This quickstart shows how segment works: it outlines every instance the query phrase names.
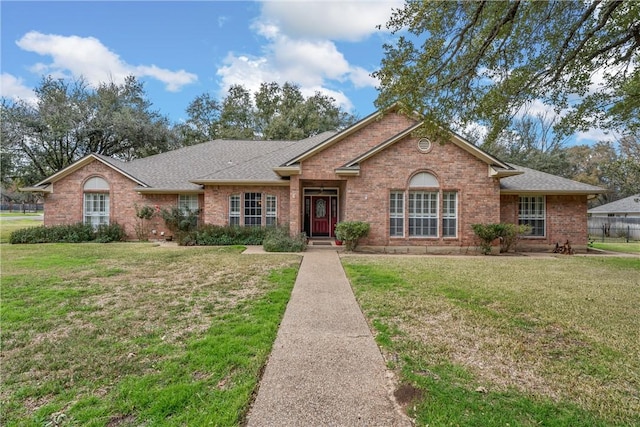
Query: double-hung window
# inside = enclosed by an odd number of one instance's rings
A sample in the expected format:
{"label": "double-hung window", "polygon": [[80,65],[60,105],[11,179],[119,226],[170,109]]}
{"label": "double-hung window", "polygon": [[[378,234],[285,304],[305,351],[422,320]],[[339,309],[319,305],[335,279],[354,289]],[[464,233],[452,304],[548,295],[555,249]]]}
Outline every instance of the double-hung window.
{"label": "double-hung window", "polygon": [[229,225],[233,226],[236,225],[240,225],[240,212],[241,212],[240,208],[241,204],[240,199],[240,195],[235,194],[229,197]]}
{"label": "double-hung window", "polygon": [[197,194],[180,194],[178,197],[178,207],[183,214],[197,213],[199,211],[198,196]]}
{"label": "double-hung window", "polygon": [[442,221],[442,237],[457,237],[457,192],[443,192]]}
{"label": "double-hung window", "polygon": [[262,224],[262,193],[244,193],[244,226],[253,226],[260,227]]}
{"label": "double-hung window", "polygon": [[266,226],[277,226],[277,197],[274,195],[266,195],[266,201],[265,220]]}
{"label": "double-hung window", "polygon": [[390,217],[389,230],[390,236],[395,237],[404,237],[404,192],[395,191],[390,193],[389,213]]}
{"label": "double-hung window", "polygon": [[545,237],[545,200],[544,196],[519,196],[519,210],[518,223],[521,225],[527,225],[531,226],[531,231],[530,236]]}
{"label": "double-hung window", "polygon": [[180,194],[178,197],[178,208],[183,216],[189,218],[191,222],[193,227],[196,227],[198,223],[199,208],[198,195],[196,194]]}

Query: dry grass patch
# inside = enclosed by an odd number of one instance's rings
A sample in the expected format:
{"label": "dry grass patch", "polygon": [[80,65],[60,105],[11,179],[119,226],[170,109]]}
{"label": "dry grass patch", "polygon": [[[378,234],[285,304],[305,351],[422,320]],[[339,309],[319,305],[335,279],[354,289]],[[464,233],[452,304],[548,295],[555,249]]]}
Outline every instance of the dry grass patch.
{"label": "dry grass patch", "polygon": [[222,425],[238,423],[248,402],[274,338],[300,262],[300,256],[284,255],[254,256],[240,254],[238,248],[192,247],[160,247],[154,244],[76,244],[2,246],[2,362],[3,383],[0,389],[0,399],[3,403],[2,425],[43,425],[59,412],[65,414],[65,422],[88,425],[184,424],[185,419]]}
{"label": "dry grass patch", "polygon": [[[470,399],[484,402],[489,398],[484,392],[500,396],[524,396],[545,409],[519,409],[521,415],[508,416],[501,421],[527,425],[533,419],[546,425],[555,411],[567,411],[564,405],[573,406],[574,420],[600,420],[606,425],[632,425],[640,422],[640,318],[640,264],[639,260],[572,257],[527,258],[523,257],[372,257],[344,256],[343,262],[365,313],[378,332],[378,339],[392,364],[404,372],[405,379],[429,378],[429,387],[434,387],[446,377],[452,386],[472,392]],[[453,415],[446,422],[461,421]]]}

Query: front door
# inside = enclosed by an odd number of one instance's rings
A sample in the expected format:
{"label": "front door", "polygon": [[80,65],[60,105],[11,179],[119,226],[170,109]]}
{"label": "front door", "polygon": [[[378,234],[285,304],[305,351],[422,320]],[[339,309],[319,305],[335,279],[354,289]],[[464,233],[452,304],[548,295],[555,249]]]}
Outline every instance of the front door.
{"label": "front door", "polygon": [[331,214],[330,197],[326,196],[320,197],[311,197],[312,202],[311,211],[312,236],[330,236],[330,222]]}

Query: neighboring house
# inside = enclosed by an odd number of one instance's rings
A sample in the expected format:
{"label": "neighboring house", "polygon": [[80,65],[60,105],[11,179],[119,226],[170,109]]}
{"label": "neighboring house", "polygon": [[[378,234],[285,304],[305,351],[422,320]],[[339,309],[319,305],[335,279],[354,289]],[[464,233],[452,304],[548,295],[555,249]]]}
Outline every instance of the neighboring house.
{"label": "neighboring house", "polygon": [[605,238],[609,237],[618,238],[624,237],[628,240],[640,240],[640,193],[632,196],[599,206],[588,210],[588,227],[589,233],[592,238]]}
{"label": "neighboring house", "polygon": [[[392,109],[376,112],[341,132],[327,132],[299,141],[254,141],[216,140],[129,162],[124,162],[92,153],[27,190],[43,192],[45,200],[45,225],[85,222],[99,224],[116,222],[124,226],[130,238],[135,239],[135,206],[150,205],[158,208],[176,206],[200,209],[200,223],[221,225],[267,226],[287,223],[293,233],[305,232],[310,238],[331,238],[336,222],[359,220],[371,224],[370,234],[360,245],[390,252],[458,252],[475,249],[477,242],[471,224],[504,222],[530,224],[533,230],[523,246],[547,249],[569,240],[574,248],[587,248],[587,199],[601,193],[603,189],[502,162],[455,134],[444,144],[413,136],[421,121]],[[157,232],[166,231],[160,218],[153,225]]]}
{"label": "neighboring house", "polygon": [[635,218],[640,218],[640,193],[632,196],[609,203],[587,210],[591,217],[612,217]]}

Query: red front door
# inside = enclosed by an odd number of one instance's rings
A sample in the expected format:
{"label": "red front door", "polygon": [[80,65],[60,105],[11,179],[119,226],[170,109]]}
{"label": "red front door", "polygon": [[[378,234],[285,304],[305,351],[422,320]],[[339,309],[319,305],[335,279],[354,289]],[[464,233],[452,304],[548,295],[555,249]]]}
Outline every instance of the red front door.
{"label": "red front door", "polygon": [[331,214],[330,197],[312,197],[311,215],[312,229],[312,236],[330,236],[330,222]]}

